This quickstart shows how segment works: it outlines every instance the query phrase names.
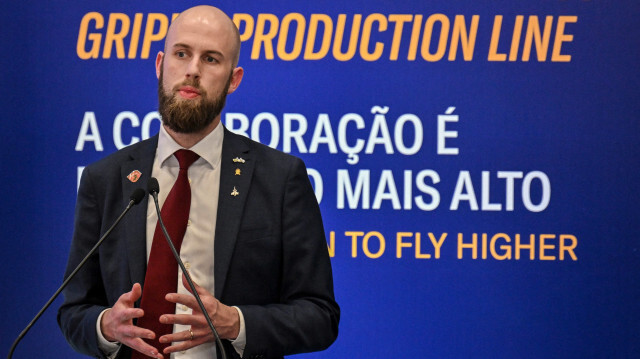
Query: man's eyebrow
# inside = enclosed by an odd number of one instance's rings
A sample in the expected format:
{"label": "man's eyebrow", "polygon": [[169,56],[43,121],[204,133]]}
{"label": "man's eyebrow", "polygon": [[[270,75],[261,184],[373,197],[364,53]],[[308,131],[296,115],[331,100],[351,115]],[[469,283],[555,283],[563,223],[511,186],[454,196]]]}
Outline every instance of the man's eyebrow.
{"label": "man's eyebrow", "polygon": [[[184,43],[176,43],[172,46],[175,50],[175,48],[182,48],[190,50],[193,48],[189,45]],[[224,58],[224,54],[222,52],[215,50],[206,50],[205,53],[208,54],[217,55]]]}

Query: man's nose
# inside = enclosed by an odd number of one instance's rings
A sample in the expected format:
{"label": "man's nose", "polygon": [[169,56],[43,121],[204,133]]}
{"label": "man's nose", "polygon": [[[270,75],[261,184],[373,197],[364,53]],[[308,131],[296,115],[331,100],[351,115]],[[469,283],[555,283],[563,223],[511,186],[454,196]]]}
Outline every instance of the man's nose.
{"label": "man's nose", "polygon": [[188,64],[185,76],[188,78],[199,79],[200,75],[200,63],[199,58],[195,57],[188,62]]}

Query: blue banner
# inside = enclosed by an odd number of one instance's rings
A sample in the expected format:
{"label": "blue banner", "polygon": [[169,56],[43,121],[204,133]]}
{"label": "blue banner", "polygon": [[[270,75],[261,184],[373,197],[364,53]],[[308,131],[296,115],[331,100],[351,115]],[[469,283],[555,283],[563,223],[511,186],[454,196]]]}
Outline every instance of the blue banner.
{"label": "blue banner", "polygon": [[[304,159],[322,211],[334,273],[336,298],[342,309],[339,339],[325,352],[299,355],[306,358],[384,358],[388,357],[497,358],[637,357],[640,353],[640,244],[638,175],[640,171],[640,89],[639,3],[587,1],[419,1],[395,3],[380,0],[349,2],[237,2],[224,0],[214,4],[230,15],[239,28],[242,41],[240,64],[246,72],[240,88],[228,97],[221,121],[228,129]],[[2,129],[2,244],[2,348],[6,348],[61,283],[71,240],[77,186],[83,167],[119,149],[158,133],[156,59],[173,16],[196,3],[189,1],[87,1],[77,3],[10,2],[2,8]],[[79,358],[66,343],[55,321],[60,298],[20,344],[14,357]]]}

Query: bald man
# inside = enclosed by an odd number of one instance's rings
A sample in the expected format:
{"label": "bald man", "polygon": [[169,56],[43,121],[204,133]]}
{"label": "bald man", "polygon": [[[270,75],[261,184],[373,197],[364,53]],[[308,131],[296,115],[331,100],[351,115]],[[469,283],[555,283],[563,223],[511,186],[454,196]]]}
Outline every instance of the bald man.
{"label": "bald man", "polygon": [[[123,149],[85,168],[78,193],[74,232],[67,269],[67,276],[125,207],[130,193],[155,176],[160,184],[159,200],[161,207],[181,172],[178,152],[187,151],[195,160],[187,169],[191,198],[186,228],[180,249],[181,255],[230,358],[279,358],[285,355],[326,349],[335,339],[338,331],[339,308],[334,298],[331,268],[319,209],[303,161],[227,131],[219,121],[226,97],[237,89],[243,77],[243,70],[238,64],[240,45],[238,30],[229,17],[214,6],[198,6],[182,12],[169,27],[164,49],[156,58],[159,105],[162,123],[159,135]],[[59,325],[71,346],[81,353],[102,358],[214,358],[217,349],[205,319],[178,269],[175,273],[175,291],[153,295],[151,280],[145,281],[155,264],[156,246],[168,245],[158,233],[155,205],[146,199],[135,207],[64,291],[65,299],[58,312]],[[170,312],[155,313],[149,303],[170,302]],[[166,333],[157,328],[160,324],[169,328]],[[174,285],[173,270],[167,281]]]}

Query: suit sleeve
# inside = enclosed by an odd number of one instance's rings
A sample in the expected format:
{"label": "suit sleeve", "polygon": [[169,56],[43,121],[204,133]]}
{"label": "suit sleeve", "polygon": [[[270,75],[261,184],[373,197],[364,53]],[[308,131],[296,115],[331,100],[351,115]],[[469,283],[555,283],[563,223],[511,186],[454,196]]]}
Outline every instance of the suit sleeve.
{"label": "suit sleeve", "polygon": [[297,353],[323,350],[333,343],[337,337],[340,312],[339,307],[334,298],[331,266],[320,211],[303,162],[296,158],[291,165],[284,189],[282,212],[282,277],[279,302],[274,304],[240,306],[245,318],[246,326],[247,344],[244,353],[244,358],[270,358]]}
{"label": "suit sleeve", "polygon": [[[67,341],[77,351],[95,357],[106,358],[98,348],[96,328],[96,321],[101,312],[107,308],[107,301],[104,287],[101,278],[99,258],[96,252],[86,263],[69,284],[64,291],[64,301],[58,311],[58,323]],[[76,205],[74,231],[65,277],[66,278],[95,244],[100,236],[101,221],[100,208],[97,202],[91,176],[91,170],[88,166],[83,172]]]}

